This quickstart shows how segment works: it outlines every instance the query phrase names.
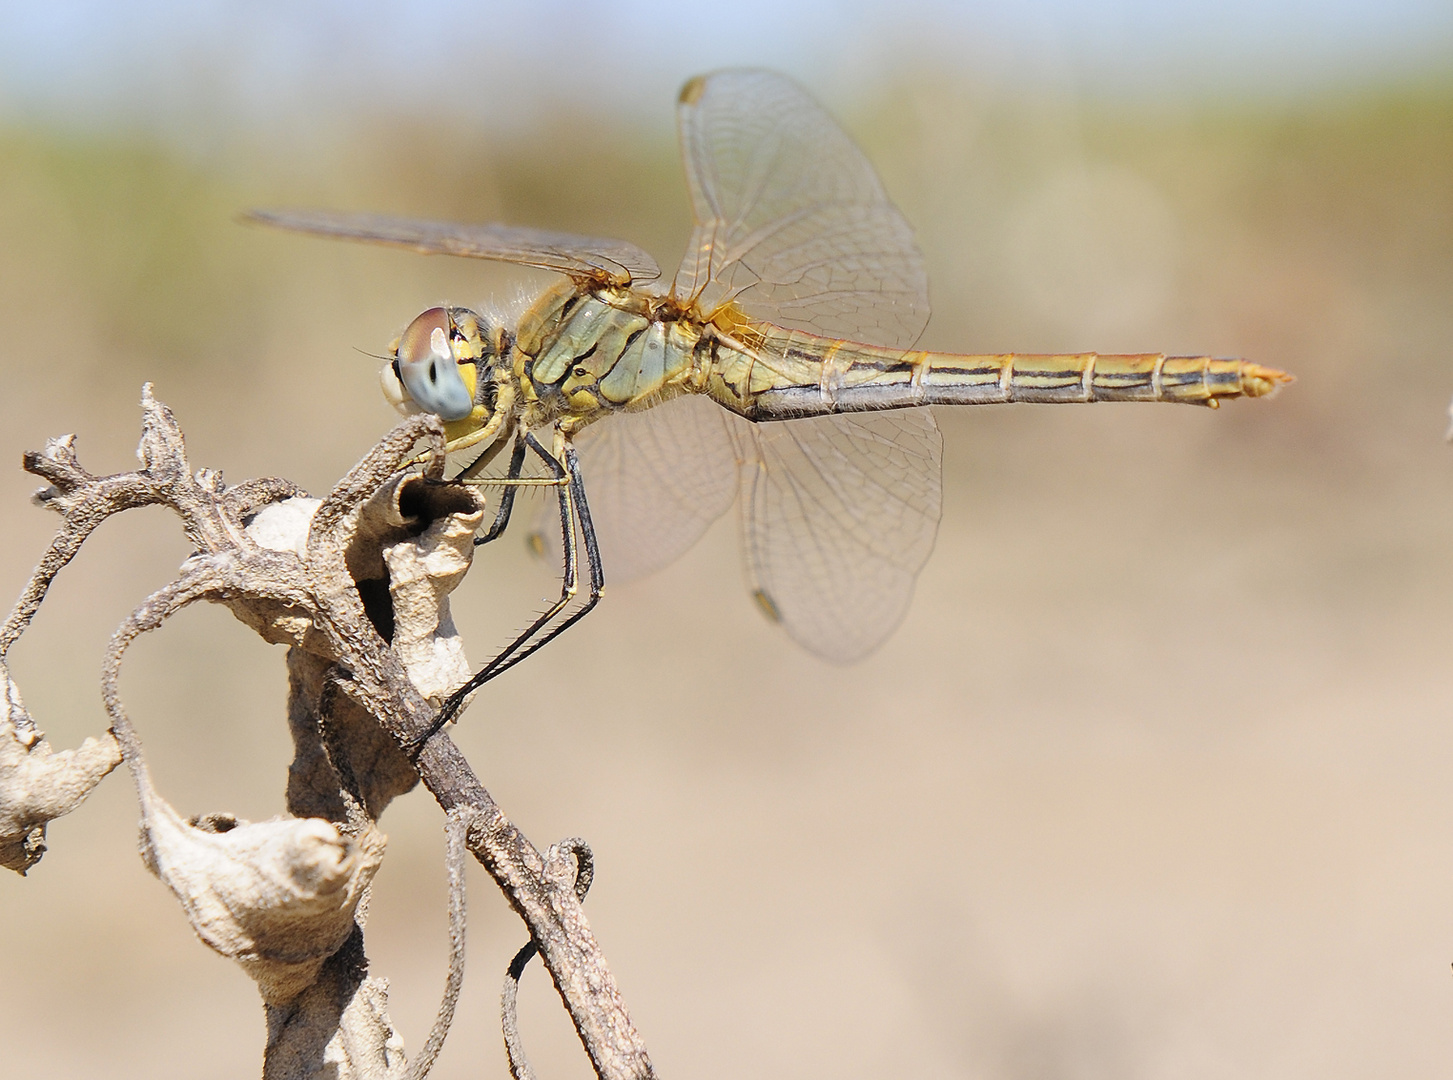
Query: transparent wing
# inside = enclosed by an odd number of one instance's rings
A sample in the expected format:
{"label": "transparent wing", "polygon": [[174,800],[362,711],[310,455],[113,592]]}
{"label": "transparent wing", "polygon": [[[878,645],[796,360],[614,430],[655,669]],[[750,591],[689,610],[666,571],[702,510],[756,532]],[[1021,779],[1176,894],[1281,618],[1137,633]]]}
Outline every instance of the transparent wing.
{"label": "transparent wing", "polygon": [[817,417],[768,424],[732,426],[741,458],[742,527],[749,583],[762,607],[804,648],[832,662],[849,663],[866,655],[883,642],[900,623],[911,600],[915,578],[932,549],[941,512],[941,435],[927,408],[867,414]]}
{"label": "transparent wing", "polygon": [[678,125],[696,227],[674,284],[677,296],[698,296],[704,312],[736,298],[752,317],[815,334],[907,348],[919,336],[929,316],[926,273],[909,225],[887,197],[870,163],[830,116],[795,83],[778,74],[758,69],[720,72],[688,81],[679,98]]}
{"label": "transparent wing", "polygon": [[[677,122],[697,226],[674,283],[677,295],[696,296],[705,312],[734,300],[753,317],[807,333],[906,348],[919,336],[929,316],[926,273],[909,225],[888,199],[870,163],[824,110],[792,81],[766,71],[725,71],[691,81],[681,93]],[[831,661],[851,662],[878,646],[900,622],[911,599],[914,581],[933,545],[941,509],[941,438],[927,409],[730,426],[741,461],[742,527],[749,581],[761,604],[801,645]]]}
{"label": "transparent wing", "polygon": [[446,223],[369,214],[306,210],[253,210],[244,215],[248,220],[288,230],[406,248],[425,254],[446,254],[508,262],[557,271],[573,277],[622,285],[650,281],[660,276],[660,269],[650,255],[629,242],[519,227]]}
{"label": "transparent wing", "polygon": [[[609,416],[586,428],[574,439],[608,584],[632,580],[668,565],[690,548],[731,505],[736,493],[737,465],[733,443],[726,426],[731,417],[707,398],[691,395],[672,399],[646,410]],[[536,527],[553,559],[558,543],[558,525],[543,521]],[[554,516],[553,503],[546,511]]]}

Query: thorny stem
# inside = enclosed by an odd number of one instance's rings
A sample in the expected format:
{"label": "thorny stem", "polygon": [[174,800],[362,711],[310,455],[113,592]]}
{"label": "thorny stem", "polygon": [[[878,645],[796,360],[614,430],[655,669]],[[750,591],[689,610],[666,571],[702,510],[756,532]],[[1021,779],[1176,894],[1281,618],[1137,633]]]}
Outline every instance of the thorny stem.
{"label": "thorny stem", "polygon": [[[173,509],[197,551],[176,581],[155,593],[118,629],[108,653],[103,683],[106,706],[129,758],[137,749],[115,686],[125,646],[187,604],[203,599],[225,603],[253,626],[249,605],[279,605],[307,613],[319,633],[343,696],[366,712],[403,749],[428,729],[434,713],[368,617],[348,560],[361,506],[391,481],[425,443],[434,456],[425,472],[437,476],[442,465],[443,429],[433,416],[412,417],[390,432],[330,493],[312,518],[305,557],[260,548],[245,533],[244,519],[269,502],[302,494],[291,482],[270,477],[227,488],[217,472],[190,472],[181,432],[169,410],[152,396],[149,384],[143,391],[144,428],[137,472],[97,477],[80,467],[71,436],[51,441],[43,452],[26,454],[23,467],[51,484],[36,499],[60,513],[63,523],[0,632],[0,658],[26,629],[55,577],[104,519],[137,506],[161,504]],[[447,734],[432,738],[412,764],[450,819],[450,829],[493,877],[524,920],[601,1080],[653,1077],[654,1069],[581,910],[576,883],[590,879],[588,849],[574,840],[542,856],[506,817]],[[348,971],[367,969],[357,931],[336,957]],[[451,953],[462,952],[462,902],[451,914]],[[421,1077],[443,1036],[437,1028],[417,1062]],[[444,1026],[458,991],[453,973],[439,1017]],[[293,1011],[320,997],[305,991]],[[579,873],[571,873],[571,854],[578,860]]]}

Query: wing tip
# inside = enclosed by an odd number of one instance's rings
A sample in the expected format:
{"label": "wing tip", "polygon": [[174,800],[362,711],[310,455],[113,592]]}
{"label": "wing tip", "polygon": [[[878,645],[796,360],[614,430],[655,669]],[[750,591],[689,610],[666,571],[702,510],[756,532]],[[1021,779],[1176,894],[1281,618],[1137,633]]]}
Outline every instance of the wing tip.
{"label": "wing tip", "polygon": [[678,104],[682,106],[693,106],[699,101],[705,90],[708,76],[698,75],[688,80],[682,87],[678,95]]}

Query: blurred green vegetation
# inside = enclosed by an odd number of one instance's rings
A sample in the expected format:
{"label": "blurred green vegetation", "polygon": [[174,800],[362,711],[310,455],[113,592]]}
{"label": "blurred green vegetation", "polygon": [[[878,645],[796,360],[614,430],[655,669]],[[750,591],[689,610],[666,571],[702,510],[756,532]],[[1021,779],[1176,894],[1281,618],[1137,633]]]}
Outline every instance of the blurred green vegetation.
{"label": "blurred green vegetation", "polygon": [[7,295],[66,284],[74,290],[71,296],[47,295],[48,304],[85,305],[109,329],[110,343],[137,354],[151,354],[163,362],[213,349],[212,338],[202,329],[229,309],[229,302],[257,289],[256,269],[237,265],[217,240],[237,197],[222,175],[182,159],[173,149],[147,139],[81,140],[46,132],[0,131],[0,277]]}

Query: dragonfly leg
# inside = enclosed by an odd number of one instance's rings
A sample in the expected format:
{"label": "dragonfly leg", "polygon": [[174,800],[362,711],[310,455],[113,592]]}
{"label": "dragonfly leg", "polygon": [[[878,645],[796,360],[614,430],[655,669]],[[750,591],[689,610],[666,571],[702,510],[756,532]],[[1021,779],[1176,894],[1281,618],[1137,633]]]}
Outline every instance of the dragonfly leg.
{"label": "dragonfly leg", "polygon": [[[569,485],[570,501],[574,504],[575,516],[578,521],[589,573],[589,594],[585,603],[570,616],[516,655],[497,658],[495,663],[505,660],[491,671],[490,678],[507,670],[550,642],[589,613],[598,602],[604,587],[603,567],[578,466],[576,450],[567,444],[564,454]],[[573,534],[569,543],[574,546]]]}
{"label": "dragonfly leg", "polygon": [[[427,732],[415,742],[418,748],[457,716],[466,698],[485,683],[507,670],[573,625],[597,604],[604,585],[603,574],[597,541],[589,515],[575,449],[563,442],[564,465],[542,447],[532,434],[527,434],[522,443],[539,456],[555,478],[550,483],[558,484],[564,566],[562,589],[559,599],[464,685],[454,692],[443,704]],[[576,537],[577,521],[585,549],[589,575],[589,597],[586,604],[559,625],[538,636],[564,610],[579,591],[579,556]],[[507,479],[492,482],[507,485],[507,493],[524,480],[511,485]]]}
{"label": "dragonfly leg", "polygon": [[[474,541],[475,546],[486,544],[496,539],[502,534],[509,523],[518,486],[514,484],[503,485],[503,491],[495,519],[486,534],[476,537]],[[519,480],[527,448],[526,438],[516,438],[505,480]],[[469,480],[473,478],[473,471],[480,461],[476,461],[463,471],[458,479]]]}
{"label": "dragonfly leg", "polygon": [[[468,481],[476,478],[489,466],[502,450],[507,440],[500,439],[494,441],[487,447],[453,478],[453,482]],[[517,436],[515,442],[519,441]]]}

